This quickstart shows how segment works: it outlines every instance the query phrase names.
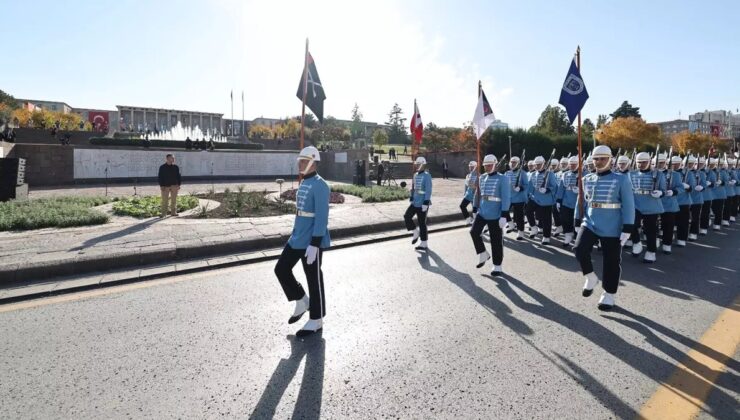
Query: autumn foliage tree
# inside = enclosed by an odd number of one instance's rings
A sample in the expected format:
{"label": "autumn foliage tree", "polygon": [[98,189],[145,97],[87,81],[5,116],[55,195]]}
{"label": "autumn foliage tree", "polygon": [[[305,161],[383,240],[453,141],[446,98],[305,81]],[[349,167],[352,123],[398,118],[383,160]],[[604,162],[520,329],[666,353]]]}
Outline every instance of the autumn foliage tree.
{"label": "autumn foliage tree", "polygon": [[728,143],[725,141],[719,140],[711,135],[697,132],[691,133],[688,131],[684,131],[676,134],[671,137],[671,143],[676,151],[681,154],[685,154],[689,153],[696,155],[706,155],[713,144],[716,151],[722,152],[729,151]]}
{"label": "autumn foliage tree", "polygon": [[600,144],[604,144],[610,147],[614,150],[631,150],[636,148],[639,151],[645,149],[654,149],[657,144],[664,144],[665,140],[662,137],[660,127],[656,125],[646,123],[643,119],[635,117],[625,117],[623,118],[617,118],[606,124],[597,132],[596,137]]}

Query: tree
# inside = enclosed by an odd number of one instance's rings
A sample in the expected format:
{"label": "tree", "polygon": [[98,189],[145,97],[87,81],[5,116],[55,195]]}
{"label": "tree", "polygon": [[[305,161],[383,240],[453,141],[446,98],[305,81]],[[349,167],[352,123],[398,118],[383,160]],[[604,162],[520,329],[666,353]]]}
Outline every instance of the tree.
{"label": "tree", "polygon": [[725,147],[726,142],[722,141],[718,141],[718,139],[710,134],[705,134],[698,132],[691,133],[688,131],[685,131],[675,134],[671,138],[671,143],[674,148],[674,151],[682,154],[686,154],[690,152],[695,155],[706,155],[713,144],[717,150],[724,151],[729,149],[729,146]]}
{"label": "tree", "polygon": [[363,115],[360,111],[357,103],[356,102],[352,110],[352,122],[350,127],[350,131],[353,139],[360,138],[364,136],[364,125],[362,122]]}
{"label": "tree", "polygon": [[625,100],[620,106],[617,110],[610,114],[613,120],[619,118],[626,118],[630,117],[641,118],[641,115],[639,111],[640,107],[633,107],[629,102]]}
{"label": "tree", "polygon": [[608,120],[609,116],[605,114],[599,114],[597,120],[596,128],[599,129],[604,125],[608,123]]}
{"label": "tree", "polygon": [[422,140],[422,144],[425,146],[426,150],[435,152],[438,151],[451,150],[452,138],[448,129],[441,128],[432,122],[429,122],[424,128]]}
{"label": "tree", "polygon": [[591,120],[587,118],[583,122],[581,126],[581,132],[582,140],[586,139],[591,140],[593,137],[596,128]]}
{"label": "tree", "polygon": [[568,120],[567,113],[563,108],[556,106],[555,107],[548,105],[538,119],[537,124],[530,129],[531,131],[549,135],[558,135],[573,134],[575,130]]}
{"label": "tree", "polygon": [[0,91],[0,125],[7,121],[11,121],[13,111],[20,108],[17,100],[12,96],[1,90]]}
{"label": "tree", "polygon": [[288,118],[281,124],[275,126],[274,132],[276,137],[292,139],[298,138],[300,134],[300,122],[294,119]]}
{"label": "tree", "polygon": [[409,140],[404,123],[407,119],[400,116],[404,113],[396,102],[389,114],[389,120],[385,123],[390,126],[389,135],[389,142],[392,144],[408,144]]}
{"label": "tree", "polygon": [[249,137],[253,139],[267,139],[272,137],[273,131],[268,127],[264,125],[258,124],[254,124],[249,129]]}
{"label": "tree", "polygon": [[381,148],[387,144],[389,139],[389,137],[385,129],[378,129],[376,130],[375,130],[372,136],[373,142],[373,144],[379,148]]}
{"label": "tree", "polygon": [[645,148],[650,149],[654,149],[656,145],[664,143],[659,126],[651,124],[647,124],[643,119],[634,117],[626,117],[622,118],[617,118],[602,127],[601,131],[596,134],[596,139],[601,143],[607,145],[613,149],[631,150],[635,148],[640,151]]}

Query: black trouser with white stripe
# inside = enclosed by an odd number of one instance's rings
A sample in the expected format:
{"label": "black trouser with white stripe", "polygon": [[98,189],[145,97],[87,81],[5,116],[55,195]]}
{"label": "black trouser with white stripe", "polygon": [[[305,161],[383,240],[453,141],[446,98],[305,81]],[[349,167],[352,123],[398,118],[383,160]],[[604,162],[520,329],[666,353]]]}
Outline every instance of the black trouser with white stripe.
{"label": "black trouser with white stripe", "polygon": [[730,217],[732,214],[732,209],[734,202],[735,196],[729,196],[725,201],[724,205],[722,221],[723,220],[729,223]]}
{"label": "black trouser with white stripe", "polygon": [[493,265],[501,265],[503,260],[503,235],[498,223],[498,219],[492,220],[486,220],[478,213],[471,228],[470,232],[477,255],[486,251],[483,239],[481,236],[484,226],[488,225],[491,245],[491,254]]}
{"label": "black trouser with white stripe", "polygon": [[560,216],[563,228],[563,233],[574,233],[574,215],[575,209],[570,208],[561,204],[560,211]]}
{"label": "black trouser with white stripe", "polygon": [[544,205],[546,206],[539,205],[533,202],[536,217],[539,223],[540,228],[542,228],[544,238],[550,238],[551,234],[552,222],[552,205]]}
{"label": "black trouser with white stripe", "polygon": [[[513,218],[516,228],[520,232],[524,232],[524,223],[525,203],[511,203],[511,208],[514,214]],[[509,214],[507,211],[507,215]]]}
{"label": "black trouser with white stripe", "polygon": [[459,207],[464,218],[464,219],[468,219],[470,215],[470,214],[467,208],[471,201],[466,198],[463,198],[459,206]]}
{"label": "black trouser with white stripe", "polygon": [[303,269],[306,276],[309,290],[310,304],[310,319],[319,319],[324,317],[326,313],[325,297],[323,279],[323,274],[321,267],[323,256],[323,250],[319,249],[318,254],[314,263],[308,266],[305,255],[306,249],[293,249],[287,243],[275,267],[274,271],[282,287],[285,294],[289,301],[296,301],[302,299],[306,294],[302,286],[296,279],[292,272],[293,268],[299,260],[302,262]]}
{"label": "black trouser with white stripe", "polygon": [[690,233],[695,235],[699,235],[701,212],[703,204],[694,204],[690,206],[690,215],[691,219],[690,226]]}
{"label": "black trouser with white stripe", "polygon": [[689,231],[690,209],[690,205],[679,205],[679,211],[676,215],[676,220],[677,232],[676,239],[682,241],[686,241],[688,238]]}
{"label": "black trouser with white stripe", "polygon": [[712,212],[714,216],[713,223],[716,227],[721,225],[722,218],[725,199],[716,199],[712,201]]}
{"label": "black trouser with white stripe", "polygon": [[552,212],[553,226],[558,227],[562,226],[561,216],[561,212],[558,209],[556,204],[553,204],[551,210]]}
{"label": "black trouser with white stripe", "polygon": [[657,248],[656,239],[657,241],[657,220],[658,216],[657,214],[643,215],[640,211],[636,210],[634,228],[631,237],[632,242],[636,244],[640,242],[640,238],[639,229],[642,222],[643,231],[646,237],[647,244],[647,250],[650,252],[656,252]]}
{"label": "black trouser with white stripe", "polygon": [[677,212],[665,212],[661,214],[660,218],[662,233],[662,241],[663,245],[672,245],[674,233],[674,228],[676,224],[676,220]]}
{"label": "black trouser with white stripe", "polygon": [[617,291],[621,274],[621,247],[619,238],[611,238],[599,237],[585,226],[581,226],[578,232],[575,245],[575,255],[581,267],[582,273],[585,275],[594,272],[591,254],[595,243],[600,242],[603,256],[602,281],[604,290],[608,293],[615,294]]}
{"label": "black trouser with white stripe", "polygon": [[530,229],[535,226],[537,225],[535,218],[535,208],[536,204],[532,201],[531,200],[526,203],[525,208],[525,213],[527,221],[530,227]]}
{"label": "black trouser with white stripe", "polygon": [[700,220],[700,227],[705,230],[709,228],[710,215],[710,211],[712,207],[713,200],[705,200],[702,206]]}
{"label": "black trouser with white stripe", "polygon": [[416,229],[416,225],[413,220],[415,214],[419,223],[420,237],[421,241],[426,241],[428,239],[426,219],[428,213],[422,211],[422,207],[417,207],[410,205],[404,215],[404,220],[407,230],[412,231]]}

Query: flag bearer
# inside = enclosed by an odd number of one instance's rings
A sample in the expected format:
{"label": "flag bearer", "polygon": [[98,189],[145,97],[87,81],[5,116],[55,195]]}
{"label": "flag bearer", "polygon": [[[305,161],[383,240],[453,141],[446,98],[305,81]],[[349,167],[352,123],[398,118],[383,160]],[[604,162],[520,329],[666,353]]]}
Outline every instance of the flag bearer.
{"label": "flag bearer", "polygon": [[[425,250],[428,248],[427,241],[428,237],[427,232],[427,225],[426,221],[428,209],[431,204],[432,186],[432,179],[430,174],[425,168],[427,160],[423,157],[417,157],[414,163],[415,173],[413,179],[411,192],[409,201],[411,203],[404,215],[404,219],[407,230],[413,231],[412,244],[415,244],[421,238],[421,244],[415,248],[418,250]],[[416,215],[419,224],[418,228],[415,224],[413,220],[414,215]]]}
{"label": "flag bearer", "polygon": [[[301,151],[298,160],[299,172],[304,176],[296,195],[296,204],[297,212],[292,233],[275,267],[274,271],[288,300],[296,302],[295,310],[287,323],[292,324],[299,320],[308,309],[311,319],[297,332],[297,336],[309,335],[322,329],[326,308],[322,267],[323,251],[330,246],[328,223],[330,189],[326,181],[316,172],[320,156],[319,152],[314,146],[308,146]],[[300,259],[307,279],[309,293],[308,296],[293,274],[292,269]]]}
{"label": "flag bearer", "polygon": [[631,239],[633,243],[632,254],[636,257],[642,253],[643,247],[641,242],[639,228],[641,224],[647,241],[647,250],[642,261],[652,263],[656,261],[657,241],[657,219],[659,214],[664,213],[661,198],[665,189],[665,178],[661,172],[650,168],[650,155],[645,152],[637,153],[636,161],[639,169],[629,175],[633,186],[635,211],[634,227]]}
{"label": "flag bearer", "polygon": [[[497,172],[497,158],[493,155],[486,155],[483,161],[483,165],[486,173],[481,175],[479,179],[479,187],[476,193],[475,202],[478,212],[470,233],[478,257],[477,268],[482,267],[488,259],[493,258],[493,268],[491,275],[495,276],[502,274],[503,248],[503,229],[506,224],[505,212],[509,212],[511,192],[511,185],[508,177]],[[485,245],[481,236],[484,226],[488,226],[491,246],[491,256],[486,250]]]}
{"label": "flag bearer", "polygon": [[595,148],[592,157],[596,172],[583,177],[583,187],[586,204],[582,222],[576,240],[575,253],[585,279],[582,294],[585,298],[591,295],[599,280],[593,269],[591,254],[595,243],[600,241],[603,254],[603,270],[602,275],[604,291],[601,296],[598,305],[599,310],[611,310],[615,305],[615,295],[618,289],[621,272],[621,248],[629,238],[633,227],[635,213],[632,187],[629,177],[611,173],[611,151],[609,147],[601,145]]}

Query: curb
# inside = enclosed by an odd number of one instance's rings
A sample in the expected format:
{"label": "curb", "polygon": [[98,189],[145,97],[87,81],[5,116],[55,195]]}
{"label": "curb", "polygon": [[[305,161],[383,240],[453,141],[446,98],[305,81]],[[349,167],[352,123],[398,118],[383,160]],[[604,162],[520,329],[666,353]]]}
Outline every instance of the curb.
{"label": "curb", "polygon": [[[60,277],[77,275],[145,265],[182,261],[182,260],[212,257],[245,252],[255,252],[283,246],[287,241],[290,235],[277,235],[267,238],[205,243],[194,246],[185,246],[164,250],[155,250],[143,253],[136,252],[124,254],[114,254],[89,258],[79,255],[73,260],[42,262],[27,266],[16,267],[12,266],[8,269],[0,269],[0,285],[9,283],[42,280]],[[336,229],[331,231],[332,239],[340,239],[367,234],[376,234],[394,230],[404,229],[404,223],[400,220],[386,222],[370,225],[362,225]],[[460,219],[460,214],[446,214],[429,217],[430,224],[451,222]]]}
{"label": "curb", "polygon": [[[62,295],[135,283],[144,282],[172,276],[177,276],[197,273],[206,271],[246,265],[278,259],[281,252],[283,242],[281,238],[280,248],[265,248],[251,251],[255,254],[263,254],[243,259],[233,259],[215,264],[206,264],[196,267],[178,270],[163,270],[147,275],[132,277],[124,277],[112,281],[62,288],[56,290],[34,292],[0,299],[0,305],[15,303],[23,301]],[[330,247],[327,252],[357,246],[378,243],[412,236],[405,230],[403,233],[394,233],[379,237],[375,236],[367,239],[352,240],[352,236],[346,234],[342,239],[335,238],[339,243]],[[454,224],[448,222],[446,226],[428,229],[430,233],[441,232],[469,227],[462,222]],[[448,215],[446,216],[439,216],[434,220],[438,223],[442,222],[441,218],[445,217],[459,220],[459,215]],[[383,232],[376,230],[364,233],[371,235]],[[396,222],[388,222],[389,225],[396,225]],[[32,283],[27,287],[34,287]],[[221,254],[222,257],[227,255]]]}

